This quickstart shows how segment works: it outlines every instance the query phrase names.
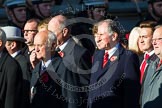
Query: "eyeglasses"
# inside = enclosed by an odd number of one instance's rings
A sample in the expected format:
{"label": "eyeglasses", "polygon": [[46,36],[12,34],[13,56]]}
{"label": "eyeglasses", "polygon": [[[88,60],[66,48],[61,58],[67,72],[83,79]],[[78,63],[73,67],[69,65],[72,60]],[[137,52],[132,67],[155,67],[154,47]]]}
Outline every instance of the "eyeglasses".
{"label": "eyeglasses", "polygon": [[23,33],[26,33],[24,32],[29,33],[38,32],[38,30],[22,30]]}
{"label": "eyeglasses", "polygon": [[160,42],[162,39],[162,38],[154,38],[153,40],[152,38],[152,43],[155,42]]}

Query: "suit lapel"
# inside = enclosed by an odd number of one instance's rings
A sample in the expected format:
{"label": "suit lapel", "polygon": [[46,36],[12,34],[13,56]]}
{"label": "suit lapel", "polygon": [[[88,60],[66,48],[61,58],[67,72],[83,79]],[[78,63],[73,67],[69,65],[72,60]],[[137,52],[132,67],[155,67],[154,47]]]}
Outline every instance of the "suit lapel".
{"label": "suit lapel", "polygon": [[154,53],[147,61],[147,65],[148,63],[146,70],[145,70],[142,82],[142,86],[144,82],[148,71],[150,71],[148,69],[151,64],[156,60],[157,57]]}
{"label": "suit lapel", "polygon": [[112,58],[111,56],[107,64],[106,63],[106,67],[101,70],[103,71],[99,73],[101,73],[97,80],[98,81],[101,77],[106,76],[107,81],[108,80],[112,77],[115,72],[117,68],[120,56],[120,53],[121,55],[124,49],[123,48],[119,46],[119,47],[116,52],[112,55]]}
{"label": "suit lapel", "polygon": [[73,39],[71,37],[68,43],[63,50],[63,51],[65,54],[65,56],[70,54],[74,48],[75,47],[75,43]]}
{"label": "suit lapel", "polygon": [[61,66],[61,59],[60,59],[56,57],[57,58],[54,58],[47,68],[47,71],[50,76],[53,80],[59,80],[60,78],[59,79],[59,74],[62,74],[58,71],[60,64]]}
{"label": "suit lapel", "polygon": [[151,68],[152,70],[149,69],[148,71],[151,71],[152,73],[150,81],[150,85],[156,77],[160,72],[162,70],[162,66],[161,66],[157,69],[156,70],[157,65],[159,62],[159,58],[157,58],[155,62],[153,64]]}
{"label": "suit lapel", "polygon": [[32,73],[31,83],[31,87],[36,85],[37,81],[40,77],[39,73],[40,74],[39,70],[40,72],[41,66],[41,61],[35,68],[33,72]]}
{"label": "suit lapel", "polygon": [[[94,71],[94,72],[96,71],[97,72],[96,74],[97,74],[97,77],[101,76],[103,74],[102,63],[103,62],[103,56],[105,51],[103,50],[97,52],[97,54],[95,55],[95,60],[94,60],[94,63],[98,63],[97,66],[94,67],[96,69],[96,67],[98,67],[97,70]],[[106,64],[105,68],[107,67],[107,64]],[[96,64],[93,64],[93,65],[96,65]],[[97,71],[98,71],[98,72]]]}

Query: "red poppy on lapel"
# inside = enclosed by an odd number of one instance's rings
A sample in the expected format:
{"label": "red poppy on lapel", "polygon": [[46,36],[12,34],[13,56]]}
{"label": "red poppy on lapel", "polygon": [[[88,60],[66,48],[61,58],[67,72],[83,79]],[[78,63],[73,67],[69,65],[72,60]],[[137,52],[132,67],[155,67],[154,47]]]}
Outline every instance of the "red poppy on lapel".
{"label": "red poppy on lapel", "polygon": [[117,56],[112,56],[110,59],[111,62],[115,61],[117,58]]}
{"label": "red poppy on lapel", "polygon": [[46,72],[42,74],[41,79],[44,83],[48,82],[49,78],[48,79],[48,74]]}
{"label": "red poppy on lapel", "polygon": [[59,57],[64,57],[64,52],[63,51],[59,51],[58,54],[61,56]]}

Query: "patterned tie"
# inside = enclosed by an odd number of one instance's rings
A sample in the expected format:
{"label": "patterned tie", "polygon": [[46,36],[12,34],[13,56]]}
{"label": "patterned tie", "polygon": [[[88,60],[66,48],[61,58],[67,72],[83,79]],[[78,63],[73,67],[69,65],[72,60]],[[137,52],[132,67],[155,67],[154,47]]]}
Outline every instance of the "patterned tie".
{"label": "patterned tie", "polygon": [[140,83],[142,84],[143,77],[146,67],[147,63],[147,59],[148,60],[150,56],[147,54],[145,54],[144,59],[140,67],[140,73],[141,71],[140,76]]}
{"label": "patterned tie", "polygon": [[108,55],[109,57],[108,52],[105,52],[103,60],[103,63],[102,67],[104,68],[108,61]]}

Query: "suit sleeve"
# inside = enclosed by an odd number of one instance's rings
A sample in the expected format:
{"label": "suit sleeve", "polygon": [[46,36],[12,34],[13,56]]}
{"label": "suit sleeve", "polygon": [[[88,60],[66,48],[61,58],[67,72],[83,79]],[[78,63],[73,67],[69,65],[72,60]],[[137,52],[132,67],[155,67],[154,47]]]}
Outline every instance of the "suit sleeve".
{"label": "suit sleeve", "polygon": [[7,83],[6,81],[7,85],[6,97],[5,102],[5,108],[20,108],[20,107],[22,103],[21,104],[22,97],[21,99],[22,93],[22,72],[19,65],[17,63],[13,62],[11,62],[10,65],[10,67],[7,67]]}
{"label": "suit sleeve", "polygon": [[138,56],[136,54],[128,53],[126,54],[128,54],[125,62],[126,63],[124,69],[125,76],[124,81],[124,95],[123,93],[124,99],[124,105],[125,107],[123,108],[139,108],[139,104],[140,90],[140,85],[139,78],[140,74],[139,61]]}

